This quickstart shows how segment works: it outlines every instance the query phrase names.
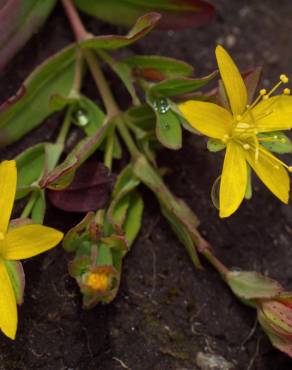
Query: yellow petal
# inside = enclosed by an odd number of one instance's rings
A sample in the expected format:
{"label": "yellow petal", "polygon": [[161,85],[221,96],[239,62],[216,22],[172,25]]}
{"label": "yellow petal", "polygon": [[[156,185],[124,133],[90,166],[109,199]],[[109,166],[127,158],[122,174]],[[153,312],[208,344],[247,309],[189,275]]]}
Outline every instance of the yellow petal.
{"label": "yellow petal", "polygon": [[225,49],[221,46],[217,46],[216,51],[216,56],[219,69],[221,77],[223,81],[227,96],[229,100],[230,106],[234,116],[241,115],[246,108],[248,98],[247,94],[247,90],[243,80],[239,71],[237,67]]}
{"label": "yellow petal", "polygon": [[266,100],[263,100],[252,109],[252,115],[255,121],[258,132],[268,132],[282,130],[286,130],[291,129],[292,125],[292,96],[282,95],[278,96],[272,97]]}
{"label": "yellow petal", "polygon": [[10,338],[15,339],[16,332],[17,328],[17,309],[15,296],[11,282],[7,271],[3,261],[0,260],[0,327],[4,334]]}
{"label": "yellow petal", "polygon": [[243,151],[245,151],[239,145],[231,141],[227,145],[221,178],[220,187],[219,199],[220,213],[220,217],[228,217],[237,210],[241,203],[244,197],[246,189],[247,183],[247,166]]}
{"label": "yellow petal", "polygon": [[268,187],[271,192],[283,202],[287,204],[289,199],[290,182],[288,174],[284,167],[277,161],[276,157],[269,152],[260,145],[259,152],[259,156],[257,162],[255,159],[255,150],[253,149],[245,151],[246,158],[248,162],[253,169],[264,184]]}
{"label": "yellow petal", "polygon": [[61,241],[63,237],[63,233],[52,228],[40,225],[30,224],[15,228],[8,232],[4,240],[0,244],[0,254],[2,258],[10,260],[18,260],[28,258],[37,255],[50,249],[57,245]]}
{"label": "yellow petal", "polygon": [[17,177],[16,162],[12,160],[10,161],[3,161],[0,165],[0,239],[6,233],[11,214],[13,206],[16,189]]}
{"label": "yellow petal", "polygon": [[218,139],[222,139],[224,135],[228,134],[231,126],[232,121],[232,117],[230,113],[225,109],[215,104],[207,102],[195,101],[186,101],[178,106],[182,114],[191,126],[203,134],[209,137]]}

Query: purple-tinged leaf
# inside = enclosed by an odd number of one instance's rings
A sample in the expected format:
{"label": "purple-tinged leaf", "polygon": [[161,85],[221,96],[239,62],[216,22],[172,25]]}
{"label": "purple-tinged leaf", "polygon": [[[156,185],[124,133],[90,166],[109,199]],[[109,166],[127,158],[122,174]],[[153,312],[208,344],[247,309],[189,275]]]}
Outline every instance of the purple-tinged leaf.
{"label": "purple-tinged leaf", "polygon": [[56,0],[8,0],[0,7],[0,68],[1,70],[14,55],[44,23],[56,4]]}
{"label": "purple-tinged leaf", "polygon": [[113,185],[114,177],[110,176],[107,168],[100,163],[89,162],[83,165],[77,170],[73,182],[65,189],[60,191],[48,190],[48,197],[54,206],[68,212],[83,212],[96,211],[96,210],[104,207],[107,202],[108,202]]}
{"label": "purple-tinged leaf", "polygon": [[179,29],[191,27],[198,27],[208,22],[214,17],[215,9],[209,2],[201,0],[122,0],[100,0],[96,1],[88,0],[73,0],[79,9],[89,14],[98,18],[117,25],[129,26],[140,16],[148,12],[158,12],[163,16],[158,26],[161,29]]}

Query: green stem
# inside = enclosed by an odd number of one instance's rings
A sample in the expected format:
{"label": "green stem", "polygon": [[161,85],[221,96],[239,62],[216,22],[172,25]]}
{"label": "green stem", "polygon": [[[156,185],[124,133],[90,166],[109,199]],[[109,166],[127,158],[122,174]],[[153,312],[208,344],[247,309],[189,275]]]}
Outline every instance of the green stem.
{"label": "green stem", "polygon": [[73,109],[73,106],[70,106],[67,110],[62,126],[57,137],[56,142],[58,144],[64,145],[68,133],[71,125],[71,117]]}
{"label": "green stem", "polygon": [[[137,147],[125,123],[118,106],[113,96],[108,84],[100,67],[94,52],[88,49],[82,49],[82,52],[87,62],[103,101],[108,115],[108,119],[115,119],[117,128],[134,160],[143,155]],[[63,5],[72,27],[75,33],[77,40],[82,40],[88,38],[88,34],[74,6],[70,0],[62,0]],[[208,243],[200,243],[204,239],[200,237],[200,241],[198,241],[197,246],[199,253],[205,257],[209,262],[221,275],[224,280],[227,273],[228,273],[228,269],[221,263],[213,253]],[[108,152],[105,156],[105,163],[111,166],[112,156],[113,135],[110,135],[107,144]],[[99,222],[103,219],[103,211],[98,211],[96,215],[96,221]]]}
{"label": "green stem", "polygon": [[29,217],[30,214],[37,199],[37,191],[33,191],[35,192],[32,192],[26,205],[21,214],[20,218],[25,218]]}
{"label": "green stem", "polygon": [[83,54],[88,64],[91,73],[100,93],[108,115],[110,119],[120,114],[120,111],[107,82],[97,60],[97,58],[94,52],[88,49],[82,49]]}
{"label": "green stem", "polygon": [[209,245],[208,247],[202,248],[198,248],[198,250],[208,261],[220,274],[224,281],[225,279],[226,281],[226,276],[229,271],[225,265],[214,255]]}
{"label": "green stem", "polygon": [[[95,53],[89,49],[82,49],[82,52],[89,66],[91,72],[101,96],[106,109],[109,120],[121,115],[120,110],[114,98],[107,82],[97,60]],[[73,30],[76,36],[77,40],[81,40],[85,38],[88,38],[88,34],[74,6],[70,0],[62,0],[63,5]],[[128,129],[125,125],[122,119],[119,119],[119,124],[117,124],[117,128],[125,143],[131,155],[136,158],[140,153],[135,143],[132,138],[130,133]]]}
{"label": "green stem", "polygon": [[112,131],[107,138],[105,151],[104,158],[104,164],[109,170],[111,173],[112,167],[113,156],[114,142],[114,127]]}

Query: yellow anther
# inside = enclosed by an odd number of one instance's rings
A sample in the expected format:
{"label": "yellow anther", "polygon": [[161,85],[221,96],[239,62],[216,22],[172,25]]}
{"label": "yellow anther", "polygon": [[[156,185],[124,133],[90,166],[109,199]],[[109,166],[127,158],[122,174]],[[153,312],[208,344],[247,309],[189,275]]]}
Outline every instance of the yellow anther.
{"label": "yellow anther", "polygon": [[251,125],[247,123],[243,122],[239,122],[236,126],[236,128],[242,129],[246,129],[251,127]]}
{"label": "yellow anther", "polygon": [[229,136],[228,134],[225,134],[222,139],[223,143],[226,143],[230,137]]}
{"label": "yellow anther", "polygon": [[265,89],[261,89],[260,92],[260,96],[263,96],[267,94],[267,90]]}
{"label": "yellow anther", "polygon": [[284,84],[289,82],[289,78],[284,74],[281,74],[280,77],[281,82],[284,83]]}
{"label": "yellow anther", "polygon": [[289,88],[285,88],[283,91],[284,94],[286,95],[290,95],[291,91]]}
{"label": "yellow anther", "polygon": [[289,172],[292,172],[292,166],[289,166],[287,167]]}
{"label": "yellow anther", "polygon": [[250,145],[248,143],[244,143],[246,144],[243,144],[243,148],[246,150],[249,150],[250,149]]}

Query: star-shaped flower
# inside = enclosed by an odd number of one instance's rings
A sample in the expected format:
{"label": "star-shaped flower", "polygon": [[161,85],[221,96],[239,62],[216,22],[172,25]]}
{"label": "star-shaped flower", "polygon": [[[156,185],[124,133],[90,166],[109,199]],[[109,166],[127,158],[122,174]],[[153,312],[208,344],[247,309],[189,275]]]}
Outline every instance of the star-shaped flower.
{"label": "star-shaped flower", "polygon": [[0,258],[0,327],[4,334],[13,340],[16,334],[17,326],[17,309],[16,298],[9,272],[6,265],[7,261],[15,261],[28,258],[39,254],[50,249],[58,244],[63,237],[62,233],[52,228],[36,224],[28,224],[16,227],[9,228],[9,223],[15,197],[17,180],[17,173],[15,161],[5,161],[0,164]]}
{"label": "star-shaped flower", "polygon": [[262,89],[258,98],[249,106],[247,89],[239,71],[231,58],[222,46],[217,46],[216,51],[216,56],[219,69],[229,104],[229,110],[213,103],[198,101],[187,101],[179,105],[180,110],[191,126],[208,137],[222,141],[226,146],[226,151],[220,183],[219,200],[220,217],[227,217],[237,210],[243,199],[246,191],[248,178],[248,164],[252,167],[264,184],[269,188],[272,193],[285,203],[288,203],[290,184],[286,169],[291,170],[291,168],[278,159],[260,144],[265,140],[278,140],[277,136],[270,138],[264,138],[258,134],[291,129],[292,125],[292,98],[289,94],[290,90],[286,88],[279,96],[271,96],[281,84],[289,82],[285,75],[280,75],[280,82],[268,93]]}

